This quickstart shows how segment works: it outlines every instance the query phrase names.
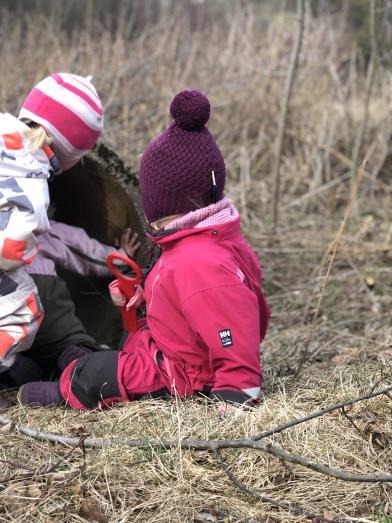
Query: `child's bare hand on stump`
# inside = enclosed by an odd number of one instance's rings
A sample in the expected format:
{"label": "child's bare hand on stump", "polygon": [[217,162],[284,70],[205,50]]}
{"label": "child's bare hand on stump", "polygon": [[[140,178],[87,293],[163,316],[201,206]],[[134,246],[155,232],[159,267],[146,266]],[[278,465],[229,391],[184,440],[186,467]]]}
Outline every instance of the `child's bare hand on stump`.
{"label": "child's bare hand on stump", "polygon": [[137,232],[132,233],[132,228],[125,228],[123,231],[120,239],[116,238],[115,243],[116,247],[121,247],[130,258],[133,258],[137,251],[141,245],[140,241],[138,240],[139,236]]}

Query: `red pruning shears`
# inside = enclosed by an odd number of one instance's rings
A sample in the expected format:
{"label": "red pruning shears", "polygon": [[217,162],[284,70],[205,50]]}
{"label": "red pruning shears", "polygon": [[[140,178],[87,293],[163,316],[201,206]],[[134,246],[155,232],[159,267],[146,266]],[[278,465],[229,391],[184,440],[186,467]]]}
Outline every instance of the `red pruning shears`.
{"label": "red pruning shears", "polygon": [[[128,257],[119,253],[113,252],[108,255],[107,260],[107,264],[110,270],[117,279],[118,281],[118,286],[128,303],[135,293],[135,286],[142,284],[142,275],[140,267],[135,261]],[[137,318],[137,311],[133,307],[128,310],[124,307],[122,309],[122,318],[123,326],[126,331],[134,333],[138,331]],[[128,266],[136,273],[136,277],[131,277],[126,275],[121,272],[115,262],[120,262]]]}

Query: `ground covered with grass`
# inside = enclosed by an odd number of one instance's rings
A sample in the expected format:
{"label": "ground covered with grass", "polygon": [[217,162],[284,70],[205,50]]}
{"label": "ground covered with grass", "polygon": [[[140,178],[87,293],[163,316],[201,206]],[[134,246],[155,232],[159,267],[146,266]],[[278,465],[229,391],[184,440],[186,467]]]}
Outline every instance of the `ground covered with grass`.
{"label": "ground covered with grass", "polygon": [[[69,448],[41,443],[13,433],[2,433],[1,438],[0,518],[4,521],[31,521],[38,522],[61,521],[169,521],[226,522],[303,521],[307,519],[258,501],[237,489],[217,463],[212,453],[204,450],[116,448],[104,450],[76,449],[69,455]],[[222,418],[200,400],[159,402],[148,401],[117,407],[107,412],[80,413],[60,409],[34,410],[15,407],[7,415],[37,428],[68,435],[82,435],[86,433],[107,438],[227,439],[248,437],[296,417],[300,417],[331,403],[359,395],[372,388],[377,381],[384,379],[379,365],[364,366],[359,363],[328,372],[321,365],[315,365],[296,382],[289,378],[268,380],[265,399],[260,407],[251,412],[234,411]],[[389,511],[390,489],[387,485],[344,482],[277,460],[257,450],[222,450],[222,455],[232,471],[244,485],[274,499],[294,504],[333,520],[366,521],[389,521],[385,514]],[[286,450],[303,456],[308,459],[350,472],[371,473],[391,470],[391,400],[383,396],[348,408],[346,417],[340,411],[300,425],[269,439]]]}
{"label": "ground covered with grass", "polygon": [[[392,334],[389,321],[392,298],[392,272],[390,268],[390,251],[384,249],[390,221],[374,218],[373,231],[364,241],[349,231],[361,230],[360,224],[368,218],[354,216],[329,279],[319,317],[315,321],[313,315],[325,269],[325,251],[337,230],[338,219],[317,223],[316,216],[311,228],[304,222],[301,232],[282,229],[278,240],[248,228],[249,238],[265,265],[265,286],[273,312],[270,330],[262,349],[265,372],[264,399],[253,411],[234,410],[221,417],[203,398],[165,401],[149,400],[118,406],[106,412],[83,413],[66,409],[26,409],[16,405],[6,413],[13,421],[58,434],[82,437],[87,434],[110,439],[232,439],[248,437],[329,405],[391,385]],[[227,522],[304,521],[306,517],[261,501],[237,488],[226,474],[211,451],[156,448],[115,448],[100,450],[68,447],[39,442],[18,434],[5,427],[0,435],[0,520],[41,522],[60,521],[158,522],[163,521]],[[257,450],[229,449],[221,453],[230,470],[245,486],[263,495],[334,521],[390,521],[391,489],[388,484],[345,482],[278,459]],[[392,463],[392,399],[383,395],[293,427],[267,439],[285,450],[348,473],[390,472]],[[300,355],[309,346],[301,373],[295,376]]]}
{"label": "ground covered with grass", "polygon": [[[278,118],[293,41],[294,13],[264,13],[241,1],[195,30],[184,12],[171,13],[133,33],[125,1],[115,29],[93,18],[91,5],[86,27],[71,30],[61,24],[68,4],[62,1],[52,13],[29,13],[27,18],[2,11],[0,48],[5,72],[0,89],[0,109],[16,113],[31,85],[52,71],[54,67],[92,76],[105,104],[105,130],[102,140],[135,171],[145,145],[169,124],[168,107],[174,94],[188,85],[202,89],[210,97],[213,109],[210,126],[226,159],[228,193],[240,210],[244,231],[264,266],[264,288],[273,312],[269,331],[262,348],[264,372],[264,398],[252,411],[233,410],[222,417],[201,398],[178,401],[150,400],[119,406],[105,412],[83,413],[66,409],[24,409],[16,404],[1,414],[36,429],[82,438],[87,435],[112,439],[228,439],[248,437],[340,401],[391,385],[392,223],[390,171],[392,167],[391,59],[387,43],[377,66],[360,160],[367,158],[361,185],[326,283],[332,247],[350,197],[353,144],[364,115],[366,59],[348,36],[344,22],[328,15],[316,18],[307,10],[303,42],[285,133],[278,228],[271,225],[274,182],[272,175]],[[318,520],[391,523],[392,519],[392,496],[390,484],[345,482],[278,459],[260,450],[234,449],[221,451],[229,471],[242,483],[241,489],[230,479],[211,451],[160,447],[87,449],[44,443],[16,433],[10,425],[0,428],[0,521],[43,523],[58,522],[134,522],[261,523],[305,521],[307,517],[256,498],[246,488],[302,511],[318,514]],[[392,471],[392,399],[383,395],[295,426],[266,440],[300,456],[353,474]]]}

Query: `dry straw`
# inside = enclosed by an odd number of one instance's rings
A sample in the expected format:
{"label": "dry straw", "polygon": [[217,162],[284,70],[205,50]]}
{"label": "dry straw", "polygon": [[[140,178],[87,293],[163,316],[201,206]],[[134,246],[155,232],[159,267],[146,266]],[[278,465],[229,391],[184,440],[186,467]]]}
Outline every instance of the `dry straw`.
{"label": "dry straw", "polygon": [[[374,76],[361,157],[370,151],[363,173],[356,209],[342,231],[321,304],[317,307],[326,272],[326,250],[335,238],[350,197],[353,140],[363,118],[366,74],[360,52],[349,40],[346,27],[331,16],[313,19],[308,9],[305,20],[302,51],[292,93],[283,144],[279,236],[271,236],[272,171],[278,115],[294,37],[293,13],[279,13],[266,24],[262,13],[240,6],[236,12],[227,11],[225,20],[191,33],[187,20],[177,15],[145,28],[139,36],[129,40],[125,16],[114,34],[91,19],[85,31],[71,35],[60,29],[48,16],[32,15],[28,21],[3,14],[0,24],[3,75],[0,84],[0,110],[15,112],[31,86],[54,68],[92,74],[106,105],[106,129],[103,139],[135,170],[143,148],[168,122],[167,107],[174,93],[185,86],[199,87],[209,95],[214,109],[210,125],[225,156],[229,172],[228,191],[240,208],[246,233],[264,265],[265,290],[274,315],[263,348],[265,400],[252,412],[235,411],[222,418],[201,399],[168,402],[149,400],[117,407],[107,412],[82,413],[63,409],[24,409],[16,406],[6,413],[8,418],[39,430],[76,437],[81,445],[67,449],[24,437],[6,428],[0,435],[0,521],[47,523],[51,521],[80,522],[85,520],[125,522],[300,522],[306,517],[284,507],[289,504],[328,520],[387,523],[392,505],[390,486],[376,483],[344,482],[252,449],[230,449],[222,451],[226,472],[233,473],[242,486],[281,503],[280,508],[240,491],[209,451],[162,447],[90,449],[83,447],[84,436],[123,439],[173,440],[194,439],[210,440],[247,438],[325,407],[390,385],[392,340],[390,325],[392,293],[390,149],[392,80],[386,57],[382,55]],[[305,459],[359,475],[391,471],[391,399],[384,395],[308,421],[271,436],[272,444]],[[312,333],[302,373],[294,380],[299,354],[309,340],[310,324]]]}

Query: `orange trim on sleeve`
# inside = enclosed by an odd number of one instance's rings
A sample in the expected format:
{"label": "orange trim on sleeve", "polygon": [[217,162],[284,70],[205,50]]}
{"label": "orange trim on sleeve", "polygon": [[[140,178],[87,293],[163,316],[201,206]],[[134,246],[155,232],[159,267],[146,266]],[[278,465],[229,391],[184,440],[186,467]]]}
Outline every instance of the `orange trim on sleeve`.
{"label": "orange trim on sleeve", "polygon": [[54,152],[53,151],[50,147],[49,145],[46,145],[42,148],[43,150],[47,156],[49,160],[54,156]]}
{"label": "orange trim on sleeve", "polygon": [[9,334],[5,331],[1,330],[0,333],[0,357],[3,357],[7,352],[16,342],[16,340]]}
{"label": "orange trim on sleeve", "polygon": [[41,312],[37,304],[36,298],[34,293],[31,293],[26,300],[26,305],[32,313],[35,319],[36,318],[41,314]]}
{"label": "orange trim on sleeve", "polygon": [[1,254],[3,258],[10,260],[19,260],[17,261],[23,260],[26,250],[28,243],[26,240],[14,240],[9,238],[5,238],[3,243],[2,252]]}
{"label": "orange trim on sleeve", "polygon": [[35,255],[32,256],[24,260],[25,265],[30,265],[33,261],[35,259]]}
{"label": "orange trim on sleeve", "polygon": [[22,136],[20,132],[16,132],[12,133],[9,133],[1,135],[5,145],[5,147],[9,150],[20,150],[24,148],[23,144],[23,140]]}

